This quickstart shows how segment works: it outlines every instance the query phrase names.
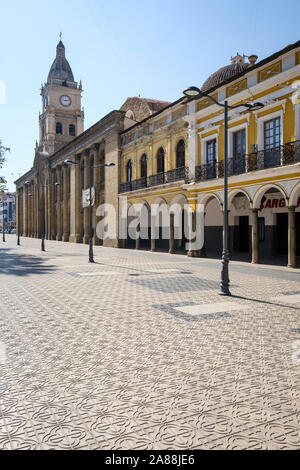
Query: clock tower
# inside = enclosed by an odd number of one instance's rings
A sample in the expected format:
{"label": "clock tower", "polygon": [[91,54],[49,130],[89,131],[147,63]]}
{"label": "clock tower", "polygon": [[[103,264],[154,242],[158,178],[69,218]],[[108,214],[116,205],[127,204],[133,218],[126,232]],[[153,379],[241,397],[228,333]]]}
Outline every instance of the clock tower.
{"label": "clock tower", "polygon": [[56,57],[51,67],[47,81],[41,88],[42,104],[42,113],[39,118],[40,135],[38,149],[47,152],[51,155],[84,131],[84,113],[81,107],[81,101],[82,85],[74,81],[74,77],[70,66],[65,56],[65,47],[61,40],[57,46],[56,53]]}

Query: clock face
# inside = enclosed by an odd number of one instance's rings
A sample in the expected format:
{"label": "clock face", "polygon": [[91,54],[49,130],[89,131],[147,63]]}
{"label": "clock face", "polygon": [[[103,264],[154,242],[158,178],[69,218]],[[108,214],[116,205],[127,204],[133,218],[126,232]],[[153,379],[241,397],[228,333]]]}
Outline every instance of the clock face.
{"label": "clock face", "polygon": [[62,95],[60,98],[60,101],[63,106],[70,106],[71,102],[71,98],[70,97],[66,95]]}

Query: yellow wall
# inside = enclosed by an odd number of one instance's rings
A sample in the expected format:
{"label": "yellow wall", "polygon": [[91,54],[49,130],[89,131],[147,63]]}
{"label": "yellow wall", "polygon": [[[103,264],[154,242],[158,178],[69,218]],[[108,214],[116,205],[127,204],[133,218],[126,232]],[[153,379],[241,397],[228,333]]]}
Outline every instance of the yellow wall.
{"label": "yellow wall", "polygon": [[147,166],[148,176],[152,175],[157,173],[157,161],[156,156],[159,149],[163,146],[165,153],[165,171],[171,170],[176,168],[176,150],[178,142],[182,139],[185,141],[186,148],[185,157],[186,166],[188,166],[188,137],[186,128],[184,127],[169,137],[166,135],[162,135],[153,140],[152,147],[150,144],[138,145],[136,151],[134,145],[131,146],[123,152],[122,159],[121,182],[126,182],[126,171],[127,163],[131,158],[133,166],[133,180],[141,178],[140,171],[140,160],[144,152],[147,156]]}

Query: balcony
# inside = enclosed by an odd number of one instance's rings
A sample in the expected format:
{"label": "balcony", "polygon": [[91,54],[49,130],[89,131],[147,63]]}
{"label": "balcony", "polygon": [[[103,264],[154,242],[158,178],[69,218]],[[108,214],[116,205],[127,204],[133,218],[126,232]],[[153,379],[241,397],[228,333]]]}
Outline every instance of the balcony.
{"label": "balcony", "polygon": [[120,193],[128,192],[132,191],[160,185],[167,183],[172,183],[178,181],[183,181],[181,180],[187,181],[188,177],[188,167],[181,167],[168,171],[155,174],[148,177],[141,178],[131,181],[133,182],[120,183]]}
{"label": "balcony", "polygon": [[120,193],[128,192],[132,190],[132,183],[130,182],[124,182],[126,183],[121,183],[120,186]]}
{"label": "balcony", "polygon": [[205,180],[213,179],[217,177],[217,162],[209,162],[211,163],[204,164],[196,167],[195,178],[198,181],[207,181]]}
{"label": "balcony", "polygon": [[159,173],[152,175],[148,177],[147,186],[155,186],[160,185],[165,183],[165,173]]}
{"label": "balcony", "polygon": [[[272,168],[294,164],[300,161],[300,141],[295,141],[270,149],[266,149],[247,155],[242,155],[234,157],[228,159],[228,176],[237,175],[253,171]],[[204,181],[216,178],[222,178],[224,175],[224,161],[204,164],[196,167],[195,178],[196,181]]]}
{"label": "balcony", "polygon": [[146,187],[147,187],[147,177],[143,177],[132,181],[132,190],[137,190],[142,189]]}

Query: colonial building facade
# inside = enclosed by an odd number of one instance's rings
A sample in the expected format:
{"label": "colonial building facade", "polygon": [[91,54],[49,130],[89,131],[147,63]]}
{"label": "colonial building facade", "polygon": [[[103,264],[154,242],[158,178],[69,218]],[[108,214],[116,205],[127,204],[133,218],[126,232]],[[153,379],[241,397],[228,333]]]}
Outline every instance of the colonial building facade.
{"label": "colonial building facade", "polygon": [[[204,233],[204,245],[201,250],[188,250],[189,256],[220,255],[222,247],[223,195],[224,119],[222,109],[205,97],[189,101],[184,96],[173,103],[130,97],[118,111],[113,111],[83,133],[83,115],[80,102],[82,87],[75,82],[69,65],[66,61],[62,42],[57,46],[57,56],[42,91],[43,113],[40,117],[40,141],[37,145],[33,168],[16,182],[18,194],[18,222],[21,233],[26,236],[41,236],[41,203],[45,206],[47,238],[86,243],[88,239],[88,214],[81,204],[82,190],[88,188],[88,165],[95,165],[92,184],[95,188],[96,202],[93,219],[94,228],[97,224],[96,206],[103,202],[113,205],[117,214],[121,211],[127,213],[128,222],[140,218],[141,206],[148,222],[148,230],[142,234],[138,222],[136,239],[105,238],[104,245],[168,250],[172,252],[185,249],[184,230],[179,237],[172,206],[180,207],[182,212],[181,225],[185,223],[185,210],[195,215],[199,206],[204,207],[205,215],[204,222],[196,229]],[[296,267],[296,257],[300,255],[300,41],[282,50],[259,62],[254,54],[248,57],[237,55],[231,59],[231,63],[209,76],[200,89],[223,103],[226,98],[230,105],[260,101],[264,106],[261,110],[251,112],[246,106],[229,111],[229,203],[230,251],[257,263],[265,257],[286,256],[288,266]],[[154,205],[164,207],[168,214],[167,223],[161,219],[158,223],[151,210]],[[98,169],[100,163],[114,162],[114,167]],[[67,159],[77,160],[78,164],[70,166],[62,164]],[[45,199],[41,198],[41,187],[45,189]],[[94,231],[95,244],[101,242]]]}

